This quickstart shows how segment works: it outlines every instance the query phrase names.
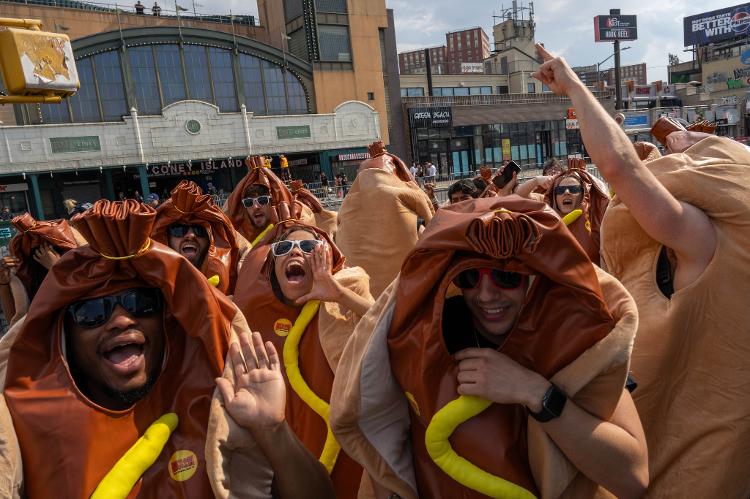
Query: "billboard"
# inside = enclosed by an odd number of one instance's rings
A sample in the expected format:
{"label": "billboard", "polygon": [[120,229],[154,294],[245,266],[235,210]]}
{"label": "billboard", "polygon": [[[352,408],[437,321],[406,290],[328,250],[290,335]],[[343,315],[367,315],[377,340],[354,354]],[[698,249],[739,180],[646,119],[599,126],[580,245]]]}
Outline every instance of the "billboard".
{"label": "billboard", "polygon": [[702,45],[740,36],[748,36],[750,32],[750,2],[736,6],[720,9],[683,18],[684,40],[684,46]]}
{"label": "billboard", "polygon": [[463,62],[465,63],[461,63],[461,73],[465,74],[470,73],[484,74],[484,64],[480,62],[481,63],[467,63]]}
{"label": "billboard", "polygon": [[608,42],[618,40],[637,40],[637,23],[636,16],[632,15],[601,15],[594,17],[595,37],[595,42]]}

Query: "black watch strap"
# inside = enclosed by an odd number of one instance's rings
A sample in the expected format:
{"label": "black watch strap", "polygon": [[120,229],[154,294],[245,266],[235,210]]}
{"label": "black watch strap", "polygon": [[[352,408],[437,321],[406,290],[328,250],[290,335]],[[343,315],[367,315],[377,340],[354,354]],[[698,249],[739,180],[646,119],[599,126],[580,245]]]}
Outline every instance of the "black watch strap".
{"label": "black watch strap", "polygon": [[545,393],[542,400],[542,408],[538,413],[530,412],[530,416],[540,422],[547,422],[561,415],[568,397],[555,385],[552,383]]}

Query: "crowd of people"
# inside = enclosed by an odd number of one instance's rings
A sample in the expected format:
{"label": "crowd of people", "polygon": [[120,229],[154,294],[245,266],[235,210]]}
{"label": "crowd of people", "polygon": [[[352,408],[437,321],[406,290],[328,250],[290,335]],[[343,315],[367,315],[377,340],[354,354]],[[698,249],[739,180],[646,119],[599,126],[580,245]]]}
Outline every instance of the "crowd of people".
{"label": "crowd of people", "polygon": [[18,232],[0,266],[0,304],[12,327],[0,342],[0,496],[12,498],[82,497],[413,498],[548,497],[749,497],[750,407],[744,390],[750,363],[749,322],[744,316],[745,289],[750,282],[750,150],[741,144],[668,120],[653,130],[669,154],[646,142],[634,145],[563,60],[536,46],[543,63],[534,77],[574,104],[585,145],[608,185],[589,174],[583,160],[550,161],[540,176],[519,184],[517,176],[483,167],[476,178],[454,182],[442,207],[429,185],[421,188],[410,168],[378,142],[370,146],[338,213],[328,211],[301,182],[279,179],[260,156],[247,158],[248,172],[221,207],[193,182],[184,180],[164,199],[99,201],[86,208],[72,202],[70,220],[38,221],[28,214],[12,219]]}

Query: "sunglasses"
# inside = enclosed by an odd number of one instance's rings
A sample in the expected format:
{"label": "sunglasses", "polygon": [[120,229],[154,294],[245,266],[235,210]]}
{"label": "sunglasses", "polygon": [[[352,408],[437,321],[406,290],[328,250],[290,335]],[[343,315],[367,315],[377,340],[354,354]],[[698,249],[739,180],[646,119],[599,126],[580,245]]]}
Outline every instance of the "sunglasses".
{"label": "sunglasses", "polygon": [[525,275],[520,273],[504,271],[498,269],[482,268],[470,268],[461,272],[453,279],[453,283],[460,289],[474,289],[478,287],[481,281],[483,276],[488,275],[495,287],[506,290],[510,290],[519,288],[525,280]]}
{"label": "sunglasses", "polygon": [[271,249],[273,256],[278,257],[288,254],[296,245],[303,253],[308,254],[312,253],[315,248],[322,243],[320,240],[308,239],[310,240],[287,240],[275,242],[271,245]]}
{"label": "sunglasses", "polygon": [[582,188],[579,184],[575,186],[558,186],[554,188],[555,195],[563,195],[567,191],[574,195],[580,194],[582,192]]}
{"label": "sunglasses", "polygon": [[258,206],[264,206],[268,205],[271,201],[271,196],[267,195],[263,195],[256,197],[247,197],[242,199],[242,204],[243,202],[244,207],[249,208],[253,206],[257,202]]}
{"label": "sunglasses", "polygon": [[79,301],[74,303],[68,307],[67,312],[77,326],[84,328],[95,328],[108,322],[116,306],[119,305],[134,317],[139,318],[159,312],[162,308],[162,296],[157,288],[137,288],[127,290],[119,294]]}
{"label": "sunglasses", "polygon": [[206,228],[202,226],[198,225],[178,224],[170,225],[168,230],[170,235],[174,237],[185,237],[190,230],[197,237],[208,237],[208,232]]}

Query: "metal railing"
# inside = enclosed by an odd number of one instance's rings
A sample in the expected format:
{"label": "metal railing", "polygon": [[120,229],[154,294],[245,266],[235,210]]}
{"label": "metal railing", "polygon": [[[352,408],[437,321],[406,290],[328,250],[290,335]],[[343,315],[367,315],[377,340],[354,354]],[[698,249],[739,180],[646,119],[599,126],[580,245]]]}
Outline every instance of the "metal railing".
{"label": "metal railing", "polygon": [[[569,98],[564,96],[559,96],[548,92],[543,93],[509,94],[478,95],[460,96],[432,96],[410,97],[402,97],[402,103],[408,107],[413,106],[464,106],[487,105],[518,104],[543,103],[565,103],[570,102]],[[611,99],[613,94],[610,90],[602,92],[596,91],[593,94],[600,99]]]}

